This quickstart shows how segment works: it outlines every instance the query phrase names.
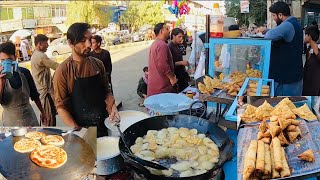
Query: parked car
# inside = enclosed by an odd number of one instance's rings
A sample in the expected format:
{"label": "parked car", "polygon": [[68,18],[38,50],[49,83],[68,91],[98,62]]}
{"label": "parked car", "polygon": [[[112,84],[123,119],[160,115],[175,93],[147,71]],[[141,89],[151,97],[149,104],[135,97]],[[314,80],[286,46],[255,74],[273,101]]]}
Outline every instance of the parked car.
{"label": "parked car", "polygon": [[134,42],[143,41],[144,39],[144,34],[141,34],[137,32],[136,32],[132,34],[132,41]]}
{"label": "parked car", "polygon": [[127,43],[132,41],[132,39],[131,35],[130,35],[128,30],[123,30],[119,32],[117,32],[118,37],[119,36],[121,43]]}
{"label": "parked car", "polygon": [[61,37],[63,38],[59,38],[52,41],[49,46],[46,52],[47,56],[50,57],[51,57],[63,54],[70,53],[72,52],[72,50],[68,44],[67,42],[67,38],[65,37]]}

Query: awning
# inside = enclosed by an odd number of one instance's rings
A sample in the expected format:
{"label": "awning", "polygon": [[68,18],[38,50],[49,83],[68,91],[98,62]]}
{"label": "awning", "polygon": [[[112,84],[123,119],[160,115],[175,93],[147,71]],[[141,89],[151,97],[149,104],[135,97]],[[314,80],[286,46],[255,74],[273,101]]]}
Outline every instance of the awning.
{"label": "awning", "polygon": [[68,28],[67,25],[63,24],[56,24],[55,26],[63,33],[67,33]]}

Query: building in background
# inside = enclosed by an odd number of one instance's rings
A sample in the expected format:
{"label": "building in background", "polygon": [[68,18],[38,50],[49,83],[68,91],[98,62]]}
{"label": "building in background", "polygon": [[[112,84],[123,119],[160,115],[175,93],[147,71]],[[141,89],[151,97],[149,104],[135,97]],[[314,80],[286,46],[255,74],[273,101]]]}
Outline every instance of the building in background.
{"label": "building in background", "polygon": [[63,27],[63,23],[65,22],[66,18],[66,1],[47,1],[43,2],[33,1],[2,1],[0,4],[0,33],[5,34],[11,33],[17,30],[22,29],[34,29],[40,33],[44,33],[53,34],[58,32],[62,33],[67,29]]}

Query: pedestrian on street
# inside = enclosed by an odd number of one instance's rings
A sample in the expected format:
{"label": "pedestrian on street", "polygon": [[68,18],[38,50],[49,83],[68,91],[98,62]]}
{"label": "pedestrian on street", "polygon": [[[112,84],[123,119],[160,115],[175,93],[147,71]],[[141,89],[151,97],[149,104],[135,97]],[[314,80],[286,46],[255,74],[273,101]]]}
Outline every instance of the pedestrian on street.
{"label": "pedestrian on street", "polygon": [[[18,67],[17,71],[14,71],[12,77],[5,77],[8,76],[4,74],[0,74],[0,102],[3,108],[2,116],[3,126],[39,126],[36,115],[30,103],[29,102],[29,98],[35,102],[37,106],[40,111],[40,120],[43,124],[47,124],[47,120],[46,115],[40,101],[38,93],[33,79],[28,69],[22,67]],[[0,45],[0,60],[1,62],[6,60],[11,61],[15,61],[15,46],[12,42],[7,42]],[[0,63],[0,72],[2,72],[3,68]]]}
{"label": "pedestrian on street", "polygon": [[184,37],[184,33],[180,28],[176,28],[172,30],[171,35],[171,41],[168,45],[169,48],[172,55],[173,60],[175,67],[175,68],[174,72],[178,80],[178,87],[179,87],[178,91],[181,92],[186,88],[189,86],[190,77],[187,72],[185,68],[189,66],[189,62],[187,60],[183,60],[183,56],[180,50],[179,49],[179,44],[180,46],[183,42]]}
{"label": "pedestrian on street", "polygon": [[303,86],[303,90],[302,95],[307,96],[319,96],[320,94],[320,82],[318,78],[319,76],[320,78],[320,59],[319,46],[317,42],[319,38],[319,31],[317,26],[312,25],[308,27],[305,31],[305,42],[309,44],[309,48],[307,49],[306,54],[307,59],[305,63],[304,69]]}
{"label": "pedestrian on street", "polygon": [[177,79],[174,73],[174,65],[171,53],[169,48],[166,43],[169,37],[170,31],[169,27],[163,23],[159,23],[155,25],[154,31],[156,38],[152,44],[150,48],[149,57],[148,70],[149,68],[148,85],[148,90],[147,95],[150,96],[162,93],[168,93],[177,92],[174,87],[177,83]]}
{"label": "pedestrian on street", "polygon": [[68,42],[72,50],[72,54],[64,62],[60,64],[56,70],[53,83],[54,85],[54,97],[57,110],[61,118],[65,124],[76,128],[80,127],[97,126],[98,130],[97,135],[100,137],[107,130],[104,124],[104,120],[109,116],[109,120],[114,121],[120,118],[109,84],[103,63],[99,60],[90,56],[92,33],[89,31],[90,25],[86,23],[74,23],[68,28],[67,35]]}
{"label": "pedestrian on street", "polygon": [[274,79],[275,83],[275,96],[301,96],[302,92],[303,64],[302,58],[303,48],[303,31],[299,21],[295,17],[291,16],[289,6],[285,2],[279,1],[272,5],[269,9],[277,25],[274,29],[268,30],[264,27],[258,28],[257,33],[261,32],[265,34],[264,38],[272,40],[271,55],[270,65],[269,72],[269,79]]}
{"label": "pedestrian on street", "polygon": [[53,60],[49,59],[45,53],[48,47],[48,37],[42,34],[39,34],[34,38],[35,50],[31,57],[31,70],[33,78],[35,82],[36,88],[40,95],[40,100],[43,105],[46,116],[48,119],[48,124],[43,125],[50,126],[56,126],[56,118],[57,112],[54,104],[53,97],[54,96],[52,78],[50,69],[56,70],[59,64]]}
{"label": "pedestrian on street", "polygon": [[[143,70],[144,73],[142,77],[140,78],[137,89],[137,93],[142,99],[143,97],[143,100],[147,98],[147,92],[148,80],[149,70],[148,72],[148,67],[144,67]],[[142,103],[137,104],[141,107],[145,106],[142,104],[144,103]]]}
{"label": "pedestrian on street", "polygon": [[92,50],[90,54],[91,56],[96,58],[102,61],[104,65],[108,80],[110,83],[111,89],[113,93],[111,77],[112,67],[112,63],[110,53],[109,51],[101,48],[102,41],[102,37],[98,35],[94,35],[92,38],[91,43],[92,41]]}

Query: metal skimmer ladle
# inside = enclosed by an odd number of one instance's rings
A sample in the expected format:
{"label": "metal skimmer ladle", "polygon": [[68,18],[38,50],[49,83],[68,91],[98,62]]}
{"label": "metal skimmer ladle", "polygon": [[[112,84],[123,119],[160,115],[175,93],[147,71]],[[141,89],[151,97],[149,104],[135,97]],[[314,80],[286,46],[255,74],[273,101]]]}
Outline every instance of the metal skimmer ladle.
{"label": "metal skimmer ladle", "polygon": [[119,120],[115,125],[117,128],[120,134],[120,137],[129,153],[130,154],[126,153],[125,154],[125,155],[136,161],[141,164],[141,165],[150,167],[155,169],[164,170],[169,170],[168,168],[163,166],[150,161],[145,161],[147,160],[142,159],[139,157],[134,155],[128,145],[126,144],[124,136],[121,130],[120,129],[120,119],[116,118]]}

